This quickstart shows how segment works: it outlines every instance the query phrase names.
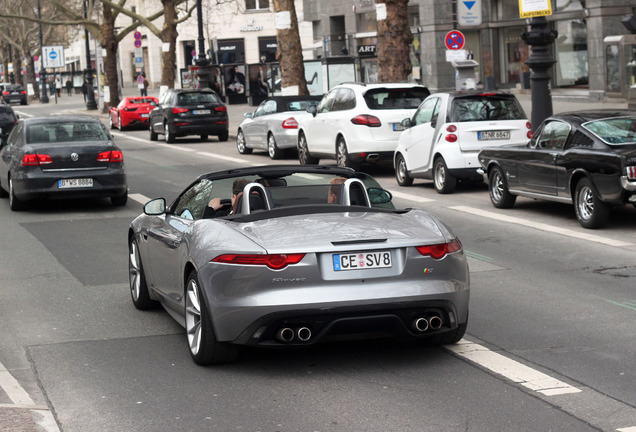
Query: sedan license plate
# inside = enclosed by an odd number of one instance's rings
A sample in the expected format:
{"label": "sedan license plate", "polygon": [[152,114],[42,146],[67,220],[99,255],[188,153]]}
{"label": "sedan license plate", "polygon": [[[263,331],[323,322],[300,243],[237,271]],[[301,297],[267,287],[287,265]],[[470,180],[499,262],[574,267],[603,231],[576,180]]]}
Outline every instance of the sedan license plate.
{"label": "sedan license plate", "polygon": [[81,178],[79,179],[64,179],[58,180],[58,189],[69,188],[86,188],[93,187],[93,178]]}
{"label": "sedan license plate", "polygon": [[404,131],[405,129],[405,127],[400,123],[392,123],[393,127],[393,131]]}
{"label": "sedan license plate", "polygon": [[141,114],[140,117],[143,118],[148,118],[149,116],[149,114],[145,113],[147,114]]}
{"label": "sedan license plate", "polygon": [[207,109],[205,110],[194,110],[191,112],[195,115],[202,115],[211,114],[211,110]]}
{"label": "sedan license plate", "polygon": [[392,266],[391,251],[376,251],[374,252],[340,254],[332,254],[334,272],[335,271],[356,270],[382,268],[389,268]]}
{"label": "sedan license plate", "polygon": [[510,139],[510,131],[508,130],[500,130],[498,131],[484,131],[478,132],[478,140],[493,140],[506,139]]}

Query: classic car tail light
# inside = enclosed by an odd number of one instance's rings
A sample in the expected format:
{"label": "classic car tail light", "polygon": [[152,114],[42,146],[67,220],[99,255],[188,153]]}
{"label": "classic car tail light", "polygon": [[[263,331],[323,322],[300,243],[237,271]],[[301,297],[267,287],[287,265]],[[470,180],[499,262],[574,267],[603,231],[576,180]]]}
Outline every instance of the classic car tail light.
{"label": "classic car tail light", "polygon": [[298,127],[298,123],[295,119],[294,117],[290,117],[282,122],[282,128],[285,129],[297,129]]}
{"label": "classic car tail light", "polygon": [[532,130],[531,131],[532,127],[531,122],[527,121],[529,122],[526,122],[526,128],[528,129],[527,134],[527,138],[530,139],[534,136],[534,134]]}
{"label": "classic car tail light", "polygon": [[416,246],[416,250],[423,256],[429,256],[435,259],[440,259],[449,254],[461,250],[462,248],[461,242],[457,239],[456,239],[448,243],[445,243],[433,245],[421,246]]}
{"label": "classic car tail light", "polygon": [[220,112],[227,112],[227,107],[223,105],[224,106],[219,106],[214,108],[215,111]]}
{"label": "classic car tail light", "polygon": [[449,132],[444,139],[448,142],[456,142],[458,138],[456,137],[458,136],[453,133],[457,131],[457,126],[451,124],[446,127],[446,131]]}
{"label": "classic car tail light", "polygon": [[22,157],[21,166],[31,166],[44,165],[52,163],[53,159],[49,155],[43,154],[27,154]]}
{"label": "classic car tail light", "polygon": [[351,119],[351,123],[358,125],[362,125],[370,127],[379,127],[381,126],[381,122],[379,118],[375,116],[369,115],[359,115]]}
{"label": "classic car tail light", "polygon": [[228,264],[243,265],[255,265],[266,266],[275,270],[279,270],[291,265],[296,264],[302,260],[305,255],[303,252],[298,254],[270,254],[266,255],[260,254],[227,254],[221,255],[213,259],[212,262]]}
{"label": "classic car tail light", "polygon": [[626,173],[627,177],[631,180],[636,180],[636,166],[629,166],[627,167],[626,168]]}
{"label": "classic car tail light", "polygon": [[107,151],[105,152],[99,153],[97,157],[97,161],[102,162],[122,162],[123,160],[123,153],[120,151]]}
{"label": "classic car tail light", "polygon": [[8,95],[11,93],[7,91],[5,91],[4,90],[3,95]]}
{"label": "classic car tail light", "polygon": [[186,108],[182,108],[174,107],[172,110],[173,113],[176,114],[187,112],[188,112],[188,109]]}

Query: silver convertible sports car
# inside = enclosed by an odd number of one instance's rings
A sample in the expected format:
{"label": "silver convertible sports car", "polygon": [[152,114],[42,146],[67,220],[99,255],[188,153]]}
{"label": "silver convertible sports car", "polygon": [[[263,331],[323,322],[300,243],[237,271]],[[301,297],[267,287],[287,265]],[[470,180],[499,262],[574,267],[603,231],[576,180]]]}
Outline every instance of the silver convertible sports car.
{"label": "silver convertible sports car", "polygon": [[320,166],[280,165],[236,169],[202,175],[190,185],[168,206],[162,197],[146,203],[143,213],[132,221],[128,234],[130,286],[133,304],[141,311],[161,304],[186,330],[190,353],[195,363],[202,365],[234,361],[241,345],[268,347],[293,347],[306,346],[338,337],[390,336],[416,340],[428,345],[455,343],[463,337],[467,327],[469,298],[469,271],[462,244],[449,227],[422,209],[394,209],[390,193],[382,189],[372,177],[348,168]]}

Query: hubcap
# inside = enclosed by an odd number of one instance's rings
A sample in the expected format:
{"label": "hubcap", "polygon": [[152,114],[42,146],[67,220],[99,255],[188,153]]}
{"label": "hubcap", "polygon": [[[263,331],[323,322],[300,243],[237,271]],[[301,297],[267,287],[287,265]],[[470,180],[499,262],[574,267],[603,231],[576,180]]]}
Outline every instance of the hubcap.
{"label": "hubcap", "polygon": [[135,241],[130,243],[129,260],[129,277],[131,293],[134,300],[136,301],[139,299],[141,286],[141,270],[137,245]]}
{"label": "hubcap", "polygon": [[400,182],[403,183],[405,179],[406,170],[406,166],[405,162],[403,158],[400,158],[398,164],[397,172],[399,179]]}
{"label": "hubcap", "polygon": [[304,135],[300,137],[299,146],[299,157],[301,164],[305,164],[307,160],[307,151],[308,153],[306,142]]}
{"label": "hubcap", "polygon": [[443,165],[439,162],[436,167],[435,174],[435,180],[437,185],[439,189],[442,189],[445,183],[445,178],[446,174]]}
{"label": "hubcap", "polygon": [[503,196],[504,192],[504,183],[501,175],[499,171],[496,171],[494,175],[492,193],[493,197],[496,201],[500,201]]}
{"label": "hubcap", "polygon": [[340,141],[338,145],[337,165],[340,167],[346,167],[347,157],[346,145],[344,142]]}
{"label": "hubcap", "polygon": [[594,210],[594,200],[593,191],[587,186],[582,188],[579,192],[579,198],[578,203],[579,213],[582,219],[589,219],[592,217]]}
{"label": "hubcap", "polygon": [[269,135],[268,140],[268,144],[269,156],[273,158],[275,154],[276,150],[276,144],[273,135]]}
{"label": "hubcap", "polygon": [[237,139],[237,146],[240,153],[243,153],[245,149],[245,145],[244,136],[242,132],[239,132]]}
{"label": "hubcap", "polygon": [[189,346],[192,354],[196,355],[199,351],[201,343],[201,309],[197,283],[193,279],[189,279],[187,287],[186,300],[186,328]]}
{"label": "hubcap", "polygon": [[11,178],[9,181],[9,198],[10,206],[12,206],[15,198],[14,197],[13,184]]}

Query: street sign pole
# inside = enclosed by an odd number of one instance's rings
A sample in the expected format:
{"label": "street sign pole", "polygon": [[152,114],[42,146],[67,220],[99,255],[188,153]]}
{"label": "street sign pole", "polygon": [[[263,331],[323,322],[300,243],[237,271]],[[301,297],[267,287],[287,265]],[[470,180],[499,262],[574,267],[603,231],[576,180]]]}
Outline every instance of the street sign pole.
{"label": "street sign pole", "polygon": [[40,0],[38,0],[37,6],[39,23],[39,36],[40,54],[41,66],[39,76],[41,88],[40,97],[40,102],[45,104],[49,103],[49,99],[47,94],[46,83],[46,71],[44,66],[43,43],[43,36],[41,18],[41,9]]}

